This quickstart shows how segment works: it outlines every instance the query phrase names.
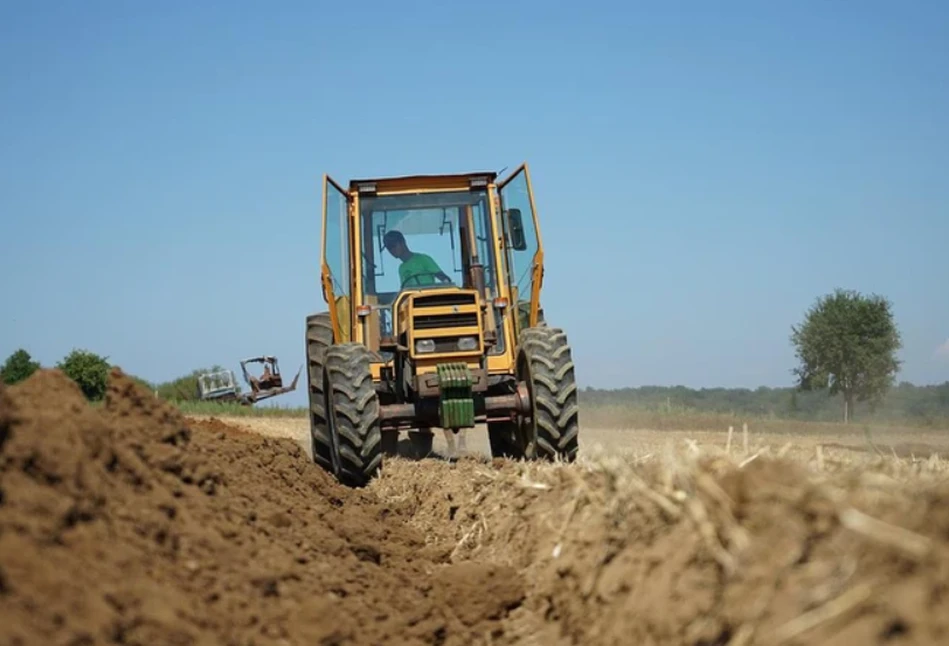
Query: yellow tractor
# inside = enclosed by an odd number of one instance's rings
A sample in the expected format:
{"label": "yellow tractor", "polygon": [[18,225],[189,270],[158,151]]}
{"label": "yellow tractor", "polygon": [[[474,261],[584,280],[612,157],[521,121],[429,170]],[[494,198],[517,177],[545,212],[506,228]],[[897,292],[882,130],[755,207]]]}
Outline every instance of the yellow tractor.
{"label": "yellow tractor", "polygon": [[452,432],[486,425],[493,457],[574,461],[578,450],[578,396],[570,347],[563,331],[545,324],[540,299],[543,271],[543,250],[528,168],[525,163],[501,182],[493,172],[352,180],[347,189],[324,175],[321,280],[328,311],[306,317],[306,344],[313,460],[347,486],[364,487],[378,471],[385,456],[397,454],[401,432],[408,434],[412,455],[423,456],[432,451],[433,427]]}

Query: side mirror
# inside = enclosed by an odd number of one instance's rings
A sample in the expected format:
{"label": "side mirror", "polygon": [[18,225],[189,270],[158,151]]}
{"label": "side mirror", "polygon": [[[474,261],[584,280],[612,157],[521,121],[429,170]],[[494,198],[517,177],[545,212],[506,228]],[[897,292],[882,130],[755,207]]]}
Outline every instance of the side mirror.
{"label": "side mirror", "polygon": [[510,245],[514,250],[522,251],[527,249],[527,243],[523,223],[521,210],[513,208],[507,211],[508,221],[508,227],[510,235]]}

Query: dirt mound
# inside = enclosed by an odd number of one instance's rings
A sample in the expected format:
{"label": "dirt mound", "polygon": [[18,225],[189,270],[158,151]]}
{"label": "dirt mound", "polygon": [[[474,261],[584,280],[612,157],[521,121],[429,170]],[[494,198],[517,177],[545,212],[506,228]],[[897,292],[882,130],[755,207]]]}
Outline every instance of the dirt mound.
{"label": "dirt mound", "polygon": [[535,631],[550,630],[543,643],[586,644],[934,644],[949,642],[949,487],[942,471],[909,474],[901,463],[879,464],[876,472],[813,473],[790,461],[758,459],[742,467],[728,460],[711,457],[689,461],[682,457],[637,466],[607,459],[586,469],[509,464],[499,470],[471,463],[448,465],[394,463],[373,487],[382,499],[398,501],[416,526],[435,542],[456,545],[452,559],[508,563],[523,572],[529,593],[519,612],[534,619]]}
{"label": "dirt mound", "polygon": [[517,571],[501,567],[474,571],[446,563],[449,551],[427,543],[399,511],[369,493],[343,489],[312,464],[297,443],[234,432],[217,421],[193,425],[116,371],[111,376],[107,400],[99,410],[86,404],[78,388],[58,371],[41,371],[17,387],[0,389],[0,644],[447,644],[478,643],[503,636],[503,620],[524,595]]}
{"label": "dirt mound", "polygon": [[312,463],[298,443],[239,431],[218,420],[192,423],[115,371],[103,407],[89,407],[76,386],[57,371],[42,371],[15,388],[0,389],[0,643],[5,644],[454,644],[693,644],[932,644],[949,642],[949,469],[937,456],[921,462],[869,457],[860,469],[826,459],[816,473],[788,460],[759,458],[739,464],[720,455],[665,453],[640,464],[606,456],[571,466],[478,461],[387,461],[382,476],[366,490],[343,489]]}

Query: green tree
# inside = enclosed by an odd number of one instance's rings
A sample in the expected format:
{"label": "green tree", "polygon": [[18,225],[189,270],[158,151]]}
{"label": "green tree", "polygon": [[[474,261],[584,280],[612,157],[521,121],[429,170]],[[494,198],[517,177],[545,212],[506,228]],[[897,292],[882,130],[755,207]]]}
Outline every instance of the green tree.
{"label": "green tree", "polygon": [[834,293],[820,298],[808,312],[801,326],[792,326],[791,340],[795,347],[800,364],[792,372],[797,376],[797,387],[802,391],[827,390],[830,395],[842,395],[844,423],[852,419],[855,401],[879,403],[892,385],[900,364],[895,355],[901,347],[901,338],[894,321],[890,301],[877,295],[865,296],[853,291],[837,289]]}
{"label": "green tree", "polygon": [[17,350],[8,357],[2,367],[0,367],[0,381],[5,384],[10,385],[20,382],[31,376],[34,372],[40,368],[39,362],[34,361],[29,353],[22,348]]}
{"label": "green tree", "polygon": [[78,384],[87,399],[91,401],[97,401],[103,399],[106,392],[109,372],[111,367],[107,358],[85,350],[75,349],[56,365],[61,371]]}

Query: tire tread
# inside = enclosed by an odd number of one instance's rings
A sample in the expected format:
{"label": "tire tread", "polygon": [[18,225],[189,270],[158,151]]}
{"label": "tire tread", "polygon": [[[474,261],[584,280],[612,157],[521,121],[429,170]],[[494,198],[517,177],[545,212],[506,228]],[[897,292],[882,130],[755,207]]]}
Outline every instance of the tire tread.
{"label": "tire tread", "polygon": [[579,403],[572,352],[565,332],[561,329],[544,326],[525,329],[521,334],[520,344],[530,365],[533,383],[535,419],[537,434],[537,458],[573,462],[577,458],[579,446]]}
{"label": "tire tread", "polygon": [[334,341],[332,320],[328,311],[308,316],[306,320],[306,336],[307,372],[311,444],[311,456],[314,462],[332,474],[331,445],[325,407],[325,395],[323,387],[323,376],[326,350],[332,346]]}
{"label": "tire tread", "polygon": [[336,415],[335,420],[339,448],[340,470],[337,477],[343,484],[354,487],[364,487],[376,474],[383,460],[383,446],[380,425],[380,406],[371,375],[369,350],[360,343],[343,343],[331,347],[326,351],[325,368]]}

